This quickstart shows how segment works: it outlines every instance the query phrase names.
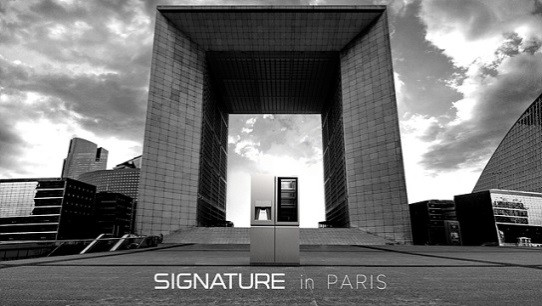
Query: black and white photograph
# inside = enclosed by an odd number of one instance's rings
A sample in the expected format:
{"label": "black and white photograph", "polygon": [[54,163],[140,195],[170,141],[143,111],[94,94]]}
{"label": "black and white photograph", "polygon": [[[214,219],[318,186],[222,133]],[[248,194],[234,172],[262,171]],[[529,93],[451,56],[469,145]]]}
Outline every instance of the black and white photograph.
{"label": "black and white photograph", "polygon": [[542,0],[1,0],[0,9],[0,305],[539,305],[542,280]]}

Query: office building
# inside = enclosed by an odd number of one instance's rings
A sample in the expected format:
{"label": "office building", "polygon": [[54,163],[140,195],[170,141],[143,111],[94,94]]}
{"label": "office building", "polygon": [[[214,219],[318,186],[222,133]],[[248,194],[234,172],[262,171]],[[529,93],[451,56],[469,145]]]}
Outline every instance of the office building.
{"label": "office building", "polygon": [[56,178],[38,178],[34,179],[0,179],[0,240],[46,240],[92,238],[95,234],[94,206],[95,186],[67,178],[62,179]]}
{"label": "office building", "polygon": [[490,159],[477,182],[473,190],[475,192],[493,189],[500,189],[517,190],[533,192],[542,192],[542,94],[530,105],[508,132]]}
{"label": "office building", "polygon": [[129,197],[133,199],[130,211],[131,215],[130,219],[132,220],[129,227],[132,232],[135,228],[135,212],[137,207],[138,191],[138,187],[140,175],[141,159],[141,155],[114,166],[113,170],[101,170],[84,173],[79,176],[79,180],[96,186],[98,192],[118,193]]}
{"label": "office building", "polygon": [[457,221],[454,201],[450,200],[428,200],[415,203],[409,204],[412,229],[413,244],[420,245],[445,245],[454,244],[454,241],[451,241],[451,235],[447,234],[446,227],[449,227],[454,224],[446,221]]}
{"label": "office building", "polygon": [[229,114],[320,114],[322,119],[326,221],[341,227],[355,227],[398,242],[411,242],[411,236],[393,77],[386,6],[158,6],[157,10],[137,215],[137,229],[143,234],[166,234],[182,228],[224,222],[225,218],[228,118]]}
{"label": "office building", "polygon": [[140,175],[140,168],[133,168],[129,166],[125,167],[117,167],[112,170],[101,170],[84,173],[79,176],[79,180],[86,183],[96,186],[97,192],[107,192],[123,194],[133,199],[132,203],[132,207],[130,211],[133,214],[131,218],[132,222],[130,226],[131,230],[135,229],[135,212],[137,211],[138,191],[138,187]]}
{"label": "office building", "polygon": [[96,186],[97,192],[107,192],[120,193],[130,197],[137,201],[138,195],[138,188],[140,173],[140,169],[136,168],[117,168],[119,169],[107,170],[101,170],[84,173],[79,176],[79,180],[86,183]]}
{"label": "office building", "polygon": [[107,163],[108,151],[103,148],[97,148],[96,144],[87,140],[79,138],[73,138],[70,142],[68,154],[63,163],[62,176],[64,178],[78,179],[79,175],[87,172],[106,169]]}
{"label": "office building", "polygon": [[455,196],[457,218],[460,224],[462,235],[463,245],[517,245],[519,241],[528,241],[532,243],[542,245],[542,194],[538,193],[492,189],[475,193]]}
{"label": "office building", "polygon": [[130,197],[120,193],[104,192],[98,192],[96,195],[96,220],[97,232],[101,234],[110,234],[117,238],[133,232],[132,224],[133,208],[133,199]]}

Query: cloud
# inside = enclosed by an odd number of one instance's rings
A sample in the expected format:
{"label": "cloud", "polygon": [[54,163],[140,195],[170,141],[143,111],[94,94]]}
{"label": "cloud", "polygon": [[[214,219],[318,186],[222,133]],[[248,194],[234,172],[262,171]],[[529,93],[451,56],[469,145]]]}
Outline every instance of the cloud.
{"label": "cloud", "polygon": [[420,162],[427,168],[436,172],[444,170],[448,171],[468,167],[480,169],[518,117],[542,91],[542,54],[538,46],[542,40],[542,22],[539,16],[535,16],[533,1],[466,1],[423,1],[420,16],[426,27],[426,38],[452,60],[455,66],[460,69],[448,83],[461,94],[462,98],[453,102],[451,109],[455,111],[454,116],[441,117],[433,128],[428,130],[425,140],[432,141]]}
{"label": "cloud", "polygon": [[[309,163],[315,159],[322,158],[316,154],[321,154],[321,121],[320,116],[307,116],[303,115],[285,116],[272,115],[254,116],[250,116],[230,116],[230,147],[238,154],[254,161],[259,161],[263,153],[276,156],[287,156],[297,159],[306,158]],[[257,129],[258,133],[254,133]]]}
{"label": "cloud", "polygon": [[10,2],[4,14],[6,30],[3,35],[7,38],[0,43],[0,45],[15,47],[19,51],[23,49],[33,50],[43,62],[53,62],[49,67],[63,65],[70,69],[75,69],[79,65],[87,65],[88,70],[106,69],[128,71],[134,67],[130,65],[132,59],[136,57],[141,53],[146,53],[152,42],[151,16],[146,15],[143,4],[137,1],[117,1],[113,2],[99,1],[76,1],[71,4],[62,4],[52,1]]}
{"label": "cloud", "polygon": [[424,153],[428,151],[430,146],[434,145],[438,140],[440,134],[445,130],[445,126],[441,122],[443,118],[426,115],[416,114],[407,114],[400,122],[402,138],[403,156],[408,192],[408,198],[410,203],[431,199],[453,199],[453,195],[468,193],[471,189],[475,182],[475,169],[469,168],[462,168],[452,171],[435,171],[422,163]]}
{"label": "cloud", "polygon": [[[142,143],[149,78],[155,15],[157,4],[198,5],[221,4],[256,4],[260,1],[152,1],[130,0],[108,1],[69,1],[37,0],[33,1],[4,1],[0,3],[0,82],[3,98],[10,108],[23,108],[20,112],[9,113],[11,125],[20,122],[37,122],[44,119],[64,124],[60,129],[69,133],[85,133],[96,138],[95,142],[107,142],[107,138],[114,137],[121,141]],[[2,152],[15,154],[24,150],[32,150],[31,146],[23,148],[24,140],[32,131],[19,130],[16,135],[13,128],[2,131]],[[23,104],[29,94],[38,96],[39,103]],[[305,1],[288,1],[287,4],[299,4]],[[269,3],[283,4],[282,0]],[[16,163],[10,163],[14,169]],[[7,158],[3,158],[8,166]]]}
{"label": "cloud", "polygon": [[430,148],[429,152],[424,155],[424,164],[434,169],[451,169],[488,160],[488,155],[492,153],[505,134],[519,117],[542,91],[542,53],[532,55],[524,53],[523,54],[505,59],[498,68],[498,75],[494,77],[490,76],[483,80],[479,80],[477,89],[470,93],[473,105],[469,118],[462,120],[449,127],[441,138],[439,143]]}
{"label": "cloud", "polygon": [[32,176],[58,176],[61,159],[66,155],[69,139],[75,135],[87,137],[110,150],[110,160],[128,158],[141,153],[143,131],[152,46],[153,16],[147,14],[146,2],[138,1],[9,1],[0,3],[0,123],[2,131],[0,137],[0,167],[3,177]]}
{"label": "cloud", "polygon": [[[238,226],[249,226],[249,213],[250,175],[256,173],[265,173],[275,175],[298,175],[306,188],[301,195],[301,208],[306,211],[301,214],[301,226],[316,226],[318,221],[324,220],[322,151],[321,136],[321,119],[319,115],[261,115],[257,116],[247,115],[231,115],[229,121],[228,176],[228,219],[232,221]],[[251,129],[251,133],[245,133],[246,129]]]}
{"label": "cloud", "polygon": [[24,105],[28,114],[40,114],[49,118],[72,117],[78,121],[83,127],[103,136],[113,133],[119,136],[134,140],[140,138],[142,134],[142,128],[145,109],[146,89],[131,86],[117,74],[61,74],[57,73],[45,74],[38,73],[35,69],[25,65],[11,63],[0,57],[0,86],[6,89],[6,99],[30,93],[36,93],[43,98],[40,103]]}
{"label": "cloud", "polygon": [[[5,177],[51,176],[59,174],[60,170],[52,171],[47,174],[40,171],[44,165],[55,166],[55,159],[61,159],[61,154],[52,158],[47,153],[58,149],[55,145],[57,140],[63,136],[55,129],[49,129],[44,125],[53,121],[57,124],[65,119],[56,115],[54,111],[49,111],[48,107],[44,107],[44,100],[42,96],[29,93],[11,92],[0,85],[0,138],[0,173]],[[44,150],[39,143],[45,143],[49,146]],[[60,161],[56,161],[57,168],[61,167]],[[67,147],[67,141],[62,148]],[[49,114],[49,119],[44,118]]]}
{"label": "cloud", "polygon": [[[446,55],[452,59],[455,65],[462,67],[468,67],[476,61],[492,61],[495,50],[501,46],[507,38],[502,34],[518,31],[527,40],[540,40],[540,34],[535,29],[541,25],[540,16],[534,14],[535,7],[533,1],[527,0],[514,1],[500,0],[483,1],[477,0],[439,1],[430,0],[421,2],[420,17],[426,25],[426,38]],[[522,27],[529,30],[519,31]]]}
{"label": "cloud", "polygon": [[392,25],[394,29],[391,35],[392,53],[396,91],[399,115],[401,117],[406,113],[432,116],[453,115],[453,111],[450,108],[450,102],[462,97],[453,87],[449,86],[449,81],[459,70],[453,64],[449,58],[442,54],[440,50],[425,39],[425,26],[418,17],[420,9],[420,0],[404,5],[400,12],[393,18]]}
{"label": "cloud", "polygon": [[5,108],[0,106],[0,172],[4,173],[8,171],[12,170],[13,166],[16,162],[18,156],[22,153],[23,147],[25,144],[24,140],[17,133],[12,127],[13,121],[9,119],[10,115],[5,115]]}

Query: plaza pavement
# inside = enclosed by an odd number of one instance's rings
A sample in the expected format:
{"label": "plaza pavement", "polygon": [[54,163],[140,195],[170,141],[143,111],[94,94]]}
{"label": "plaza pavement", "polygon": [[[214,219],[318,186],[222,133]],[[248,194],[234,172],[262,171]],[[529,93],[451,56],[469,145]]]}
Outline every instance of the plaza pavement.
{"label": "plaza pavement", "polygon": [[[542,304],[542,250],[529,248],[416,246],[301,246],[301,265],[296,267],[249,266],[249,245],[166,244],[152,249],[100,253],[0,262],[0,305],[7,305],[538,305]],[[211,277],[218,273],[239,273],[248,278],[251,273],[284,273],[284,290],[260,289],[241,290],[236,286],[232,289],[153,289],[161,284],[154,281],[155,273],[196,273],[201,276],[209,272]],[[366,281],[366,290],[362,285],[355,289],[356,275],[373,276],[373,290]],[[312,279],[315,288],[301,289],[300,279]],[[354,289],[347,284],[339,288],[347,275]],[[375,280],[378,275],[386,284],[384,289],[376,289],[385,286]],[[339,280],[328,289],[327,282],[333,280]]]}

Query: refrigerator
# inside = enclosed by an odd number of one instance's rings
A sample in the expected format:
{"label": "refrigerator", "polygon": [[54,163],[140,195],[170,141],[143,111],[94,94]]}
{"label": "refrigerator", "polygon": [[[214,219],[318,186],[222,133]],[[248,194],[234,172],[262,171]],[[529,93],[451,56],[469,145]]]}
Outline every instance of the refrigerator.
{"label": "refrigerator", "polygon": [[297,177],[291,176],[253,175],[251,179],[251,218],[250,241],[250,263],[256,265],[299,265],[299,181]]}

